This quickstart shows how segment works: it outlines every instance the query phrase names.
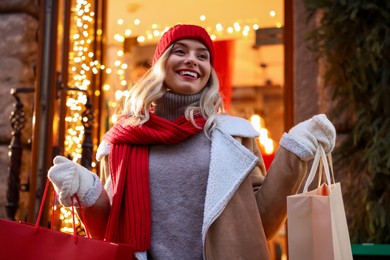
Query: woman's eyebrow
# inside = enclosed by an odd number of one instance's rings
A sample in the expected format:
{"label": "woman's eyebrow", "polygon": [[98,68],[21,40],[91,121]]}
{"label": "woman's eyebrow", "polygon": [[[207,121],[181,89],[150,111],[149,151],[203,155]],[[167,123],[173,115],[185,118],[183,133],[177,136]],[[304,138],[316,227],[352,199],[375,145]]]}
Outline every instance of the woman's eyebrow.
{"label": "woman's eyebrow", "polygon": [[[180,46],[184,47],[188,48],[188,45],[182,42],[176,42],[175,41],[174,46],[177,45],[182,45]],[[205,47],[200,47],[196,49],[199,51],[205,51],[209,52],[209,50]]]}

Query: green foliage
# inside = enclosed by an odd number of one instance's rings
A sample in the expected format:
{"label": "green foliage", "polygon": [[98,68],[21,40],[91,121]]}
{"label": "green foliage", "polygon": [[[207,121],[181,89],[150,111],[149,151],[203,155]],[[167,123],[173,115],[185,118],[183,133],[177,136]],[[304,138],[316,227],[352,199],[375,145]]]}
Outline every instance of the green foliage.
{"label": "green foliage", "polygon": [[390,1],[386,0],[304,0],[305,6],[309,14],[308,20],[317,14],[321,19],[318,27],[309,33],[308,40],[311,50],[326,61],[325,76],[326,86],[332,89],[333,97],[338,105],[333,110],[332,116],[336,117],[346,111],[352,112],[352,131],[334,153],[339,159],[336,163],[342,163],[346,181],[342,184],[352,243],[390,243]]}

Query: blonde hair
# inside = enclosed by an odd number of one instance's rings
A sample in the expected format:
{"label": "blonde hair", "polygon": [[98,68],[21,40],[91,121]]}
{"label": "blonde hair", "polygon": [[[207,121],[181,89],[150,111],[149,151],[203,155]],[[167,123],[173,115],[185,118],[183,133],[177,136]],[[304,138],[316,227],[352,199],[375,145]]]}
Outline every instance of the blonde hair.
{"label": "blonde hair", "polygon": [[[146,72],[134,86],[130,87],[128,96],[124,98],[122,107],[117,113],[118,117],[128,117],[128,124],[136,126],[137,125],[141,125],[149,120],[150,116],[150,111],[153,105],[153,102],[162,97],[167,90],[164,87],[164,81],[166,74],[165,65],[172,48],[172,44],[161,56],[159,60],[155,63],[153,67]],[[196,102],[186,107],[185,112],[185,117],[192,122],[195,127],[197,127],[194,118],[197,115],[202,115],[206,120],[204,130],[207,136],[210,136],[210,132],[215,126],[216,117],[221,111],[221,113],[225,112],[222,99],[219,92],[219,82],[215,70],[211,67],[211,75],[205,87],[202,91],[202,95],[199,102]]]}

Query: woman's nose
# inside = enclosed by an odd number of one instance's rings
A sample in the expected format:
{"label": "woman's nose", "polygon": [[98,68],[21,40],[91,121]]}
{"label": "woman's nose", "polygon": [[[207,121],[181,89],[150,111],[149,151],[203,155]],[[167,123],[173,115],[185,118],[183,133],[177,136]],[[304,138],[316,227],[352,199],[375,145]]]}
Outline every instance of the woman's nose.
{"label": "woman's nose", "polygon": [[196,65],[197,63],[195,55],[191,54],[188,54],[187,58],[186,56],[185,64],[192,65]]}

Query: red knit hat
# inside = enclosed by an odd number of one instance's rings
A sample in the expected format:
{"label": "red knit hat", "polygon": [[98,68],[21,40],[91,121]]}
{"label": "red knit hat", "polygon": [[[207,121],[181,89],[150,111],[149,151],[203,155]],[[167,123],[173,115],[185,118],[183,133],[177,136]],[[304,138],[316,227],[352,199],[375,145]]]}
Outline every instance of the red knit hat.
{"label": "red knit hat", "polygon": [[208,48],[210,55],[211,63],[213,64],[215,57],[215,52],[213,43],[209,35],[206,30],[202,27],[196,25],[180,24],[174,26],[164,33],[157,45],[153,58],[152,63],[154,65],[168,47],[173,43],[181,39],[194,39],[198,40],[204,44]]}

